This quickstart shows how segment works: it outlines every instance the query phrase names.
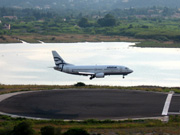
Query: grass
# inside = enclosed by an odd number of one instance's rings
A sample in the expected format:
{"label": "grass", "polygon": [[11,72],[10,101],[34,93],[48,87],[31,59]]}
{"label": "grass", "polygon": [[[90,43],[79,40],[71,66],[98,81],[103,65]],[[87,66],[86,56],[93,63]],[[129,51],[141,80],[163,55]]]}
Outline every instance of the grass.
{"label": "grass", "polygon": [[74,88],[81,89],[106,89],[111,90],[111,89],[128,90],[135,90],[148,91],[161,92],[165,92],[174,91],[176,93],[180,93],[180,87],[166,87],[150,86],[132,86],[128,87],[118,86],[106,86],[90,85],[80,86],[76,86],[76,84],[72,85],[6,85],[0,84],[0,94],[8,93],[12,92],[23,91],[33,91],[44,90],[61,89],[70,89]]}
{"label": "grass", "polygon": [[166,42],[162,42],[150,40],[148,41],[144,41],[139,43],[134,46],[139,47],[145,47],[160,48],[180,48],[180,43],[178,43],[171,41]]}
{"label": "grass", "polygon": [[18,118],[13,118],[6,116],[0,116],[0,131],[5,130],[12,130],[14,126],[21,122],[28,121],[32,123],[33,124],[33,128],[36,132],[36,135],[37,135],[41,134],[39,132],[42,127],[47,126],[52,126],[56,128],[60,128],[62,132],[64,132],[72,128],[81,128],[86,130],[90,133],[93,134],[93,133],[106,135],[115,134],[119,134],[119,135],[123,134],[127,135],[140,133],[138,134],[148,134],[146,133],[160,134],[164,133],[169,134],[176,134],[180,133],[180,116],[172,116],[170,117],[170,121],[168,123],[164,123],[158,120],[137,120],[115,121],[107,120],[101,121],[95,120],[75,121],[50,120],[48,121],[46,120],[30,120]]}
{"label": "grass", "polygon": [[142,41],[134,38],[125,37],[121,36],[112,36],[96,35],[80,34],[67,34],[51,35],[40,35],[36,34],[34,35],[16,35],[15,37],[18,39],[20,39],[30,43],[38,43],[39,40],[44,42],[47,43],[66,43],[83,42],[114,42],[127,41],[131,42],[136,41]]}

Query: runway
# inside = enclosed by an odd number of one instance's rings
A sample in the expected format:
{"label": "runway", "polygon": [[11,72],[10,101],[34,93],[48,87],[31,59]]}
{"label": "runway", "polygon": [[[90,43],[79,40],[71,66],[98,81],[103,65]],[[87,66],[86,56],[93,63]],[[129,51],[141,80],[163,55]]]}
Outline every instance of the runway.
{"label": "runway", "polygon": [[[146,92],[138,91],[122,90],[104,89],[106,90],[94,89],[70,89],[66,90],[57,90],[39,91],[20,94],[12,96],[0,102],[0,112],[17,115],[24,116],[40,118],[57,119],[73,120],[96,119],[102,120],[107,119],[115,119],[132,118],[153,117],[162,116],[163,108],[167,97],[167,93]],[[170,105],[170,110],[177,111],[177,108],[180,104],[180,98],[176,98],[171,107]]]}

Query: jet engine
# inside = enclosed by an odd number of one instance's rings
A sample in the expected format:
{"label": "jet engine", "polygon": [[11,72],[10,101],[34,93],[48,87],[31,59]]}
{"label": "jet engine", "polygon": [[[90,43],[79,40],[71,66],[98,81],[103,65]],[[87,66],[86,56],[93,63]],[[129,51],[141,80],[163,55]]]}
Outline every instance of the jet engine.
{"label": "jet engine", "polygon": [[96,73],[95,76],[97,78],[104,78],[105,74],[104,76],[104,73]]}

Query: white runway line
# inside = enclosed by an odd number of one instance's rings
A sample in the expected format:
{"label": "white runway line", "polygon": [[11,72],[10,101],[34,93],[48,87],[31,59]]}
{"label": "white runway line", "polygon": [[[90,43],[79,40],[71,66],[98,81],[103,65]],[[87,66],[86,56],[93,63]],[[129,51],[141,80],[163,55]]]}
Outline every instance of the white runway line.
{"label": "white runway line", "polygon": [[166,99],[166,100],[162,113],[162,115],[168,115],[168,111],[170,106],[171,100],[174,93],[173,91],[170,91]]}

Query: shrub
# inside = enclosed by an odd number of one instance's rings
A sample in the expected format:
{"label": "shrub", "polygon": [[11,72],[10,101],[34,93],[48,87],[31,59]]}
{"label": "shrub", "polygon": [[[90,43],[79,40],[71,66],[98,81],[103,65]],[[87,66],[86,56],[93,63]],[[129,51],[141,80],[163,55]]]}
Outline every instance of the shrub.
{"label": "shrub", "polygon": [[82,121],[87,124],[94,124],[101,123],[103,122],[95,119],[89,119],[87,120]]}
{"label": "shrub", "polygon": [[10,131],[5,129],[0,129],[0,135],[10,135]]}
{"label": "shrub", "polygon": [[170,116],[170,118],[169,122],[180,122],[180,116],[176,115],[172,116]]}
{"label": "shrub", "polygon": [[44,126],[46,127],[42,127],[41,130],[41,135],[61,135],[61,129],[59,128],[55,128],[51,126]]}
{"label": "shrub", "polygon": [[3,36],[0,36],[0,37],[2,40],[6,40],[7,39]]}
{"label": "shrub", "polygon": [[44,126],[46,127],[42,127],[41,130],[41,135],[55,135],[55,131],[54,127],[50,126]]}
{"label": "shrub", "polygon": [[12,135],[34,135],[34,130],[32,128],[32,124],[29,122],[23,122],[21,123],[20,123],[16,126],[14,128],[12,132]]}
{"label": "shrub", "polygon": [[82,129],[70,129],[67,131],[62,135],[90,135],[86,130]]}
{"label": "shrub", "polygon": [[73,85],[75,86],[86,86],[83,82],[79,82],[76,84]]}
{"label": "shrub", "polygon": [[53,37],[52,36],[51,40],[55,40],[57,38]]}

